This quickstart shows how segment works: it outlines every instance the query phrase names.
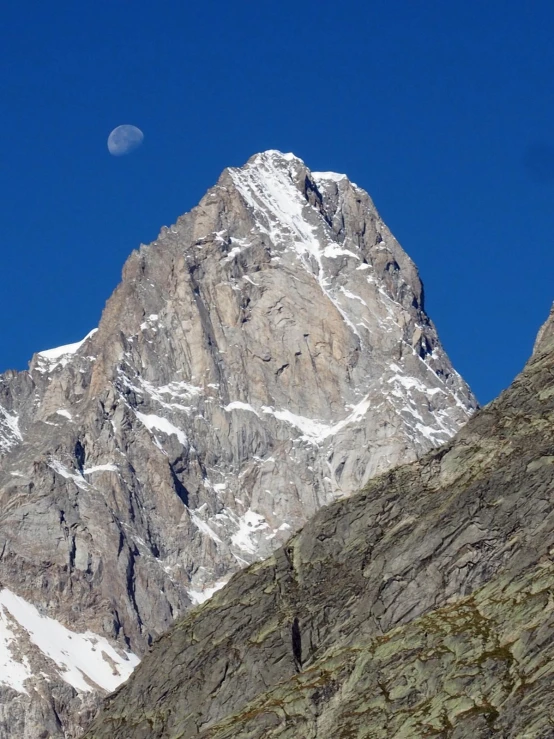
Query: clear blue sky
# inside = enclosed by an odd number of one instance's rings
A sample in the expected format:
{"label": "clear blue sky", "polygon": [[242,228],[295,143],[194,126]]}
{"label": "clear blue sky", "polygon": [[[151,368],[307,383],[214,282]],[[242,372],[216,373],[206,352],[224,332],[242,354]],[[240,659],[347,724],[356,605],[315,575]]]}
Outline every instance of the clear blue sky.
{"label": "clear blue sky", "polygon": [[[1,230],[2,252],[0,370],[25,367],[33,352],[80,339],[97,323],[104,303],[119,280],[122,264],[132,249],[155,238],[159,230],[196,204],[226,165],[240,165],[255,152],[272,147],[296,153],[313,169],[343,171],[370,193],[385,220],[417,264],[426,287],[427,308],[454,363],[484,403],[496,395],[522,367],[554,297],[554,3],[550,1],[369,0],[252,2],[105,0],[40,2],[33,0],[3,6],[0,51]],[[105,144],[110,130],[126,122],[144,130],[144,145],[128,157],[111,158]]]}

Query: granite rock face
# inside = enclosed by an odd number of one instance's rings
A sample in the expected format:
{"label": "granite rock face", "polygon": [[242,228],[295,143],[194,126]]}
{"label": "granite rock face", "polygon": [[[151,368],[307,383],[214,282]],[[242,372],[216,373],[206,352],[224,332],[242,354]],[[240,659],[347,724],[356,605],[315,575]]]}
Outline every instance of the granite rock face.
{"label": "granite rock face", "polygon": [[509,389],[473,417],[454,439],[417,461],[372,479],[361,493],[323,508],[276,554],[238,574],[208,602],[194,610],[158,640],[127,683],[109,698],[87,735],[88,739],[185,739],[196,737],[203,739],[352,739],[438,736],[447,739],[484,739],[488,737],[543,739],[554,736],[552,685],[554,675],[554,344],[553,316],[541,331],[532,359]]}
{"label": "granite rock face", "polygon": [[269,555],[324,505],[358,490],[377,474],[418,457],[453,436],[477,407],[470,390],[452,367],[425,312],[422,286],[415,267],[381,220],[368,195],[342,175],[310,172],[298,158],[271,151],[254,156],[243,168],[226,170],[198,206],[161,233],[157,241],[132,253],[124,267],[122,282],[108,301],[98,328],[79,343],[35,354],[27,372],[0,375],[0,664],[0,686],[6,698],[0,706],[0,737],[77,736],[88,719],[96,695],[110,691],[129,674],[150,643],[193,604],[203,602],[241,568]]}

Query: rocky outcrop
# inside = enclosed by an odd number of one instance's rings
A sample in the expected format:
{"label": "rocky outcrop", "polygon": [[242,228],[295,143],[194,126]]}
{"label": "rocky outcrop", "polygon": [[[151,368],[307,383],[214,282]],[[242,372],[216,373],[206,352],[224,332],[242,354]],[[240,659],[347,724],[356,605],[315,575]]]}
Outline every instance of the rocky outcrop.
{"label": "rocky outcrop", "polygon": [[554,345],[545,339],[552,334],[552,316],[525,370],[499,398],[477,413],[455,438],[418,461],[389,472],[369,482],[362,493],[324,508],[276,554],[236,575],[224,589],[161,637],[126,684],[106,701],[105,708],[86,735],[88,739],[199,737],[206,739],[293,737],[341,738],[441,736],[450,739],[481,737],[545,737],[552,736],[551,694],[554,648],[553,602],[554,572]]}
{"label": "rocky outcrop", "polygon": [[[39,713],[50,737],[77,732],[87,716],[74,707],[110,690],[127,676],[150,642],[193,604],[204,601],[239,569],[270,554],[322,506],[360,488],[376,474],[416,458],[453,436],[477,406],[468,388],[453,369],[424,310],[422,286],[414,266],[379,217],[368,195],[342,175],[310,172],[298,158],[273,151],[254,156],[243,168],[226,170],[198,206],[128,258],[121,283],[107,303],[98,328],[79,343],[35,354],[28,371],[0,376],[0,609],[6,670],[0,676],[11,705],[36,706],[19,712],[22,738],[39,736]],[[0,737],[11,735],[13,710],[0,711]],[[60,639],[80,647],[55,651]]]}

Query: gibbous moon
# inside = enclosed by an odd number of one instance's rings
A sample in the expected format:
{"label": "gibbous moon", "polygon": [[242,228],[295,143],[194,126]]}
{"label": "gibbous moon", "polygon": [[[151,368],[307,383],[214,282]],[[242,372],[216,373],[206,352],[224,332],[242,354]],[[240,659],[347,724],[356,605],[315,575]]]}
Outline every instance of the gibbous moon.
{"label": "gibbous moon", "polygon": [[130,153],[137,149],[143,142],[144,136],[140,129],[132,125],[126,124],[116,127],[110,134],[107,141],[108,151],[114,156],[122,156]]}

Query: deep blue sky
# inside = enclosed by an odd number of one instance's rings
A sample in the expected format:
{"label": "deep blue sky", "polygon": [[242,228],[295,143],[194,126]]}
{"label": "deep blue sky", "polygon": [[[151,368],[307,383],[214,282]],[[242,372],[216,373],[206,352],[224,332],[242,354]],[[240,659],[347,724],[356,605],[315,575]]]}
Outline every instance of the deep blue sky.
{"label": "deep blue sky", "polygon": [[[370,193],[387,223],[418,266],[426,288],[427,308],[454,363],[484,403],[509,384],[529,355],[534,337],[554,298],[554,43],[554,3],[550,0],[525,3],[508,0],[408,0],[236,2],[61,0],[10,3],[3,7],[0,46],[0,140],[2,264],[0,370],[25,367],[33,352],[78,340],[95,326],[131,249],[155,239],[159,231],[196,203],[226,165],[240,165],[255,152],[272,147],[296,153],[313,169],[343,171]],[[111,158],[105,144],[110,130],[123,122],[139,126],[146,136],[142,148],[127,157]]]}

